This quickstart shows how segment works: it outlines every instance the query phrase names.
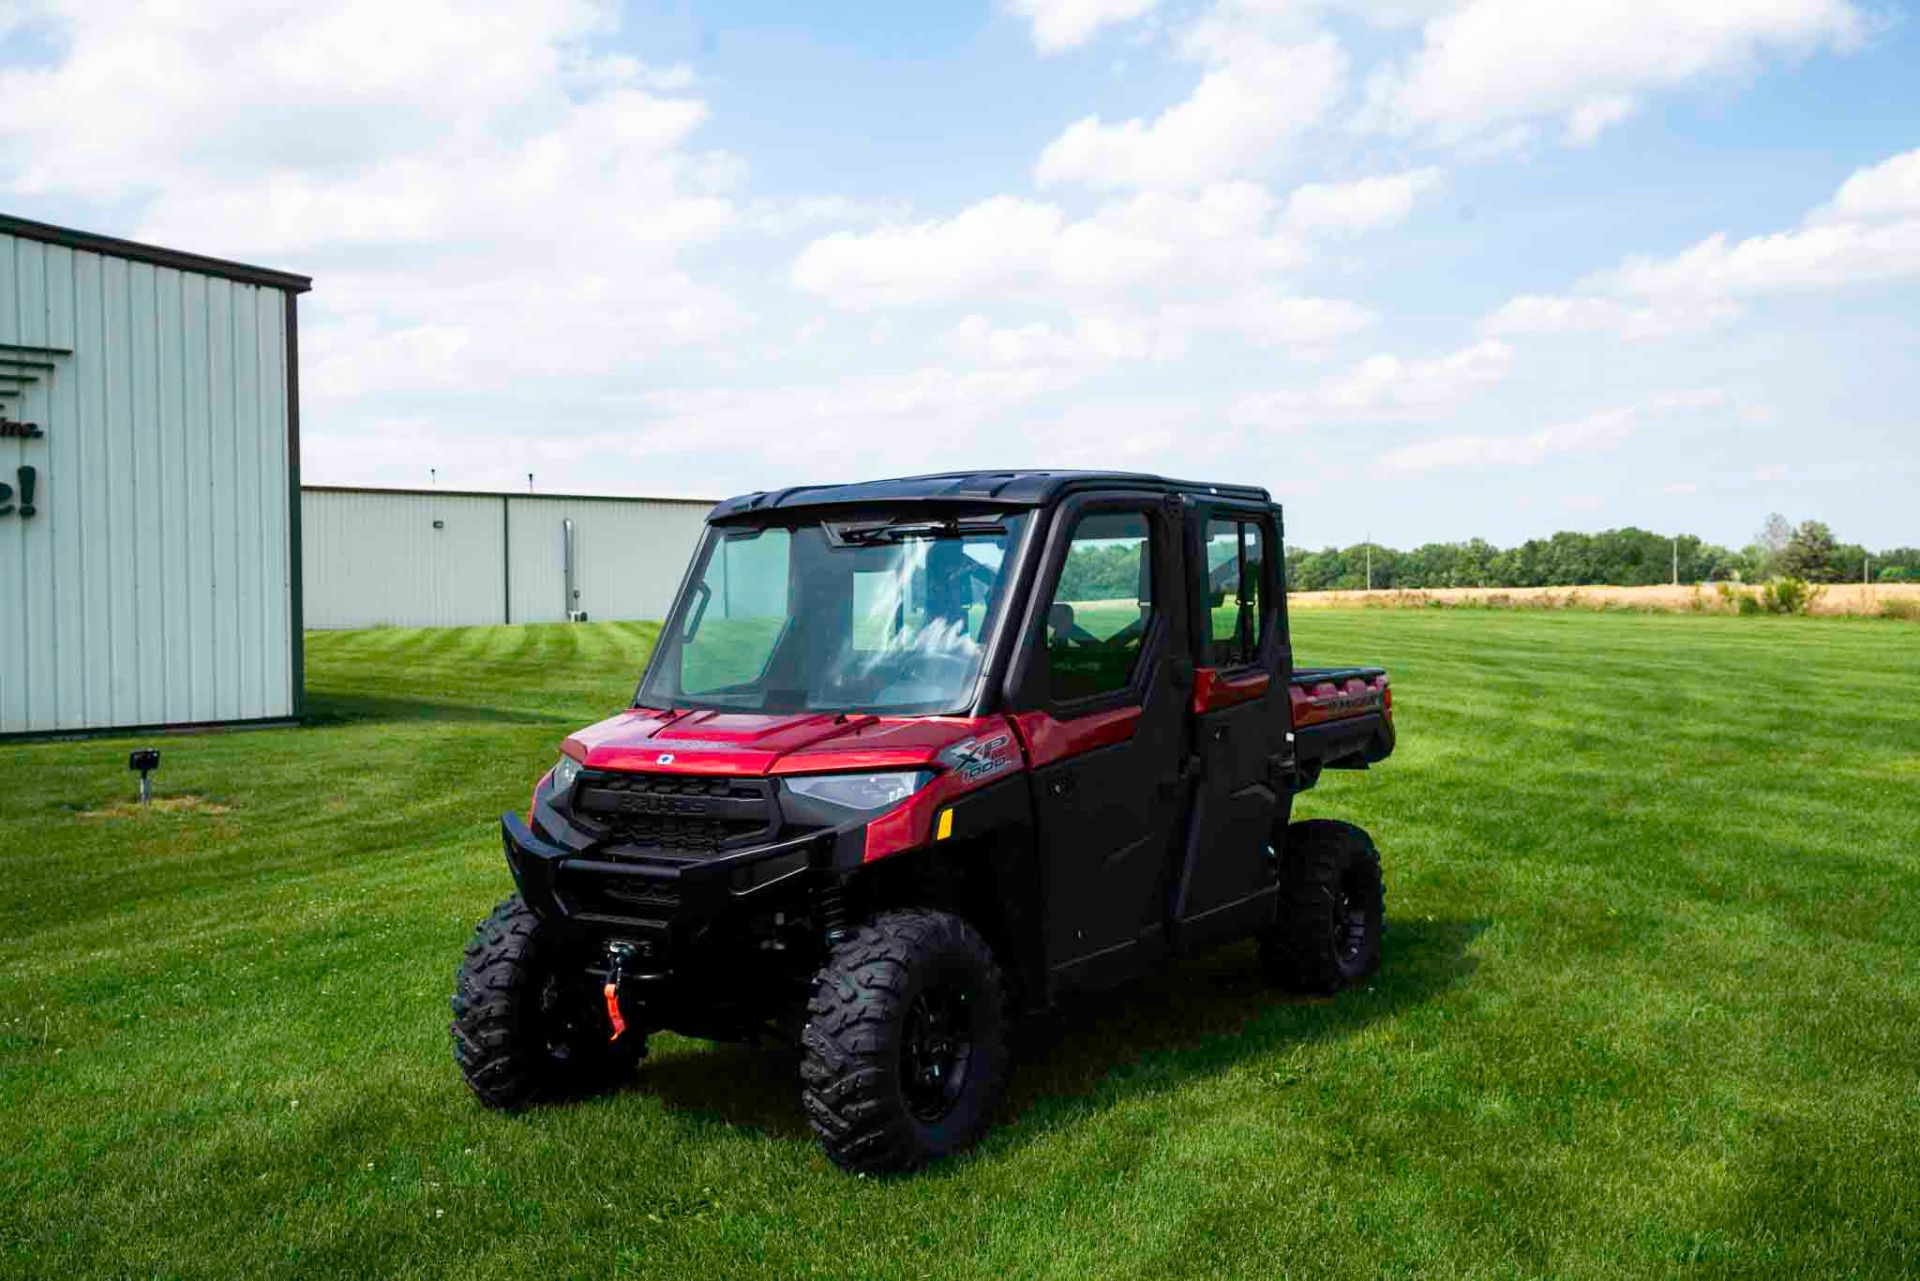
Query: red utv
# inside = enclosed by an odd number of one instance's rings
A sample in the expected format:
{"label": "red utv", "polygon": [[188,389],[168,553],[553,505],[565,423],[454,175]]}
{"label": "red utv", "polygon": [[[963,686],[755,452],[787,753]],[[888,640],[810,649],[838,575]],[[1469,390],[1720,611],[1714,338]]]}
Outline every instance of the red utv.
{"label": "red utv", "polygon": [[717,505],[631,707],[566,739],[527,816],[503,816],[504,850],[518,889],[475,933],[452,1000],[454,1055],[479,1099],[505,1109],[609,1086],[632,1068],[655,1029],[726,1041],[786,1034],[801,1045],[801,1099],[827,1155],[849,1171],[898,1171],[968,1146],[986,1129],[1008,1075],[1008,1020],[1150,971],[1172,957],[1255,935],[1266,974],[1291,991],[1328,994],[1363,980],[1378,967],[1383,898],[1379,856],[1363,830],[1330,820],[1289,823],[1291,801],[1327,768],[1364,768],[1393,750],[1391,694],[1381,669],[1294,667],[1281,571],[1282,514],[1263,489],[1120,474],[999,471],[754,493]]}

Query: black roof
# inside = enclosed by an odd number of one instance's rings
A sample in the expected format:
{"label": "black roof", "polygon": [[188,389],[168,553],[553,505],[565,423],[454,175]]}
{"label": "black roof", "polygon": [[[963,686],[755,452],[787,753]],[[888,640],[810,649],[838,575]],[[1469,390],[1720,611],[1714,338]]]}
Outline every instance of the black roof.
{"label": "black roof", "polygon": [[1015,470],[1011,471],[964,471],[845,484],[805,486],[747,494],[726,500],[715,507],[708,519],[715,521],[778,510],[894,503],[926,503],[1019,508],[1046,506],[1069,493],[1089,489],[1121,489],[1228,497],[1262,503],[1271,501],[1266,489],[1255,486],[1192,482],[1139,473],[1088,471]]}
{"label": "black roof", "polygon": [[83,251],[274,288],[297,294],[311,290],[311,278],[303,275],[253,266],[52,225],[0,213],[0,233]]}

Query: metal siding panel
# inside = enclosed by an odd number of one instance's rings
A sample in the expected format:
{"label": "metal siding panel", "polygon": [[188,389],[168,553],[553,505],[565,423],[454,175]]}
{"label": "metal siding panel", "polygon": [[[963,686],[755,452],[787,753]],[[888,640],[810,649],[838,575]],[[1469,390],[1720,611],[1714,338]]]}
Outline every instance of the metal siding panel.
{"label": "metal siding panel", "polygon": [[[83,391],[76,357],[70,357],[61,376],[49,381],[47,425],[48,503],[44,515],[52,569],[47,580],[54,630],[52,723],[35,728],[65,728],[84,724],[86,670],[84,560],[80,534]],[[48,346],[73,348],[78,325],[78,266],[71,250],[60,247],[48,251]]]}
{"label": "metal siding panel", "polygon": [[562,527],[563,513],[552,500],[514,496],[508,499],[508,520],[511,548],[512,617],[516,623],[549,622],[565,619]]}
{"label": "metal siding panel", "polygon": [[214,604],[213,436],[207,368],[209,344],[207,306],[208,277],[182,274],[183,399],[187,486],[182,490],[190,510],[186,548],[186,594],[190,623],[191,677],[187,701],[189,719],[202,708],[212,706],[217,658]]}
{"label": "metal siding panel", "polygon": [[[19,727],[29,731],[51,729],[56,724],[58,689],[56,670],[54,548],[48,509],[43,501],[31,527],[21,529],[23,589],[19,596],[24,634],[26,691],[25,724]],[[37,346],[51,346],[49,290],[56,282],[50,267],[51,251],[37,242],[17,240],[15,255],[19,301],[20,342]],[[55,389],[51,380],[40,381],[26,402],[33,411],[25,416],[52,431]],[[39,483],[44,490],[50,483],[50,442],[44,439],[30,460],[42,472]]]}
{"label": "metal siding panel", "polygon": [[182,280],[180,272],[160,267],[155,278],[156,381],[154,430],[160,442],[161,472],[158,481],[163,496],[159,536],[166,550],[161,571],[165,597],[160,616],[165,639],[161,720],[170,722],[188,721],[192,708],[194,610],[191,601],[190,530],[194,507],[188,487],[189,426],[185,410],[184,335],[182,331]]}
{"label": "metal siding panel", "polygon": [[136,723],[157,723],[165,720],[166,647],[169,639],[165,624],[167,591],[164,568],[169,550],[162,540],[164,507],[167,495],[162,476],[162,442],[157,415],[158,360],[154,267],[136,262],[130,266],[125,320],[130,336],[130,375],[126,392],[131,428],[130,441],[134,542],[120,562],[133,570],[132,590],[121,593],[133,598],[136,664],[135,710],[131,716]]}
{"label": "metal siding panel", "polygon": [[290,629],[290,599],[292,590],[287,441],[286,425],[288,421],[284,294],[264,288],[255,290],[255,323],[260,362],[259,385],[259,495],[261,523],[259,570],[263,665],[263,716],[291,715],[293,707],[292,639]]}
{"label": "metal siding panel", "polygon": [[[498,623],[502,610],[501,562],[503,553],[498,499],[467,495],[421,495],[312,491],[302,495],[303,555],[307,625],[315,629],[381,626],[462,626]],[[444,529],[433,529],[435,519],[443,521]]]}
{"label": "metal siding panel", "polygon": [[209,492],[213,533],[212,592],[210,614],[214,634],[215,680],[209,705],[218,719],[238,718],[241,705],[237,680],[240,640],[235,594],[240,555],[238,544],[233,390],[234,386],[232,314],[233,284],[227,280],[209,279],[207,291],[207,310],[210,447]]}
{"label": "metal siding panel", "polygon": [[112,543],[112,512],[109,401],[109,355],[103,310],[105,286],[101,260],[95,254],[75,253],[76,352],[71,359],[80,398],[79,459],[73,535],[79,545],[81,570],[78,584],[84,600],[79,638],[82,648],[80,677],[85,691],[80,707],[69,711],[73,727],[112,723],[112,683],[113,679],[111,567],[107,560]]}
{"label": "metal siding panel", "polygon": [[139,626],[134,594],[136,543],[133,431],[131,395],[131,336],[127,316],[129,267],[124,259],[101,259],[101,329],[105,353],[104,432],[101,441],[101,464],[105,473],[105,545],[99,557],[106,594],[107,646],[109,661],[107,723],[137,723]]}
{"label": "metal siding panel", "polygon": [[233,346],[234,481],[236,542],[234,593],[234,622],[238,659],[234,697],[238,717],[252,719],[264,715],[263,601],[260,589],[259,561],[264,551],[261,546],[258,335],[254,309],[258,286],[233,285],[230,312]]}
{"label": "metal siding panel", "polygon": [[573,519],[576,531],[576,586],[581,593],[579,607],[595,620],[656,619],[664,617],[700,535],[710,504],[621,499],[576,499],[533,495],[508,498],[512,535],[513,618],[517,622],[554,621],[565,617],[562,521]]}
{"label": "metal siding panel", "polygon": [[[27,692],[33,655],[29,648],[26,611],[14,603],[23,605],[27,579],[26,550],[29,522],[16,516],[0,516],[0,732],[25,730],[30,721]],[[22,242],[12,237],[0,237],[0,343],[23,342],[20,312],[24,293],[20,283]],[[28,441],[15,441],[0,447],[0,483],[13,484],[16,467],[26,461]],[[8,395],[0,404],[8,416],[31,421],[23,396]]]}

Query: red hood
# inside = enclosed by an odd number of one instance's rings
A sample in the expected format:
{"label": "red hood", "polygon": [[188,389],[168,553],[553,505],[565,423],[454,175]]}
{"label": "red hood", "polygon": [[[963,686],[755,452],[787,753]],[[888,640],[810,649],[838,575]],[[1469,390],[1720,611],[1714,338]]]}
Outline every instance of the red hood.
{"label": "red hood", "polygon": [[1004,717],[879,717],[861,714],[815,713],[782,715],[717,711],[663,711],[635,708],[577,732],[565,740],[564,750],[591,768],[717,775],[787,774],[866,769],[910,768],[934,763],[943,749],[981,734],[1007,728]]}

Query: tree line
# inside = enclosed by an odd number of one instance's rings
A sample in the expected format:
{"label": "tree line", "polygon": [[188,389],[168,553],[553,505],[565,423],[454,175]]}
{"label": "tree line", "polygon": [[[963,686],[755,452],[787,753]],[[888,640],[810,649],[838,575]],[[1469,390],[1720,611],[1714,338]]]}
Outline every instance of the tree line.
{"label": "tree line", "polygon": [[1406,551],[1371,543],[1318,550],[1288,548],[1288,577],[1291,590],[1359,589],[1371,583],[1374,588],[1513,587],[1596,585],[1635,586],[1671,583],[1677,570],[1679,582],[1800,580],[1811,583],[1861,582],[1864,574],[1879,582],[1920,581],[1920,548],[1906,547],[1870,553],[1861,545],[1839,542],[1825,523],[1809,520],[1796,525],[1773,513],[1750,543],[1736,551],[1690,535],[1669,536],[1632,527],[1589,534],[1565,531],[1503,549],[1479,539],[1450,543],[1428,543]]}

